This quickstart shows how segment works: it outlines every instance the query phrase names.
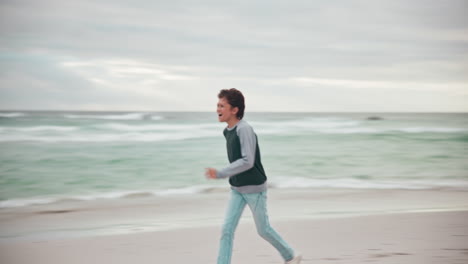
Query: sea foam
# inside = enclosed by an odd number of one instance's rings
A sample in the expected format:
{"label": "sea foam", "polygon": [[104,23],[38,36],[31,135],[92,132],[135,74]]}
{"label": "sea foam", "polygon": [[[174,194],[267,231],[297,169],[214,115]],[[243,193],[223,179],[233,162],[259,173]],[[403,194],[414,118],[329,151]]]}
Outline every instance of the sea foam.
{"label": "sea foam", "polygon": [[2,112],[4,113],[0,113],[0,117],[10,118],[21,117],[26,116],[26,114],[24,113],[18,112],[14,112],[10,113]]}
{"label": "sea foam", "polygon": [[[377,190],[382,189],[421,190],[426,190],[444,188],[462,190],[468,190],[468,181],[458,180],[431,181],[429,180],[405,180],[401,181],[395,180],[386,180],[372,181],[352,178],[332,179],[311,179],[299,177],[276,177],[268,183],[269,188],[278,189],[318,189],[322,188],[333,189],[373,189]],[[102,199],[129,199],[145,197],[174,197],[182,195],[208,194],[214,192],[221,192],[228,191],[229,186],[227,186],[205,184],[196,185],[176,188],[172,188],[151,190],[139,190],[117,191],[106,192],[83,195],[36,197],[21,199],[13,199],[5,200],[0,202],[0,208],[10,208],[48,204],[72,201],[78,202],[91,201]]]}
{"label": "sea foam", "polygon": [[161,116],[145,113],[127,113],[125,114],[113,114],[107,115],[99,114],[101,115],[73,114],[68,114],[62,115],[66,118],[73,119],[94,119],[115,120],[142,120],[146,119],[157,120],[161,120],[164,118]]}

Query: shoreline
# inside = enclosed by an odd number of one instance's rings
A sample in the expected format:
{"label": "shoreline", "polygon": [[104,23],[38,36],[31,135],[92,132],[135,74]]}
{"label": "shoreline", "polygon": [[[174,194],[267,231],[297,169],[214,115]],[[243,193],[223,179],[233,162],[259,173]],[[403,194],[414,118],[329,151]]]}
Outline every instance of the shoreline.
{"label": "shoreline", "polygon": [[[90,201],[63,201],[56,203],[22,207],[0,209],[0,244],[16,241],[43,241],[81,237],[96,237],[100,236],[149,232],[221,226],[230,194],[228,191],[189,195],[169,196],[139,196],[120,199],[101,199]],[[361,216],[386,215],[410,213],[468,211],[468,192],[450,189],[428,190],[403,190],[341,189],[268,189],[268,209],[271,221],[281,222],[324,219],[334,219]],[[241,221],[253,223],[250,211],[246,208]]]}
{"label": "shoreline", "polygon": [[[272,221],[272,225],[292,246],[304,255],[303,263],[361,263],[365,262],[422,264],[441,263],[465,263],[468,259],[468,223],[464,220],[468,219],[468,211],[452,211],[450,212],[434,212],[402,213],[382,215],[372,215],[325,219],[304,219]],[[213,226],[130,234],[60,239],[37,241],[19,241],[8,243],[0,243],[0,254],[4,264],[29,263],[43,264],[82,263],[193,263],[215,263],[221,226]],[[233,263],[281,263],[281,258],[274,248],[257,235],[254,225],[242,219],[237,230],[234,244]]]}

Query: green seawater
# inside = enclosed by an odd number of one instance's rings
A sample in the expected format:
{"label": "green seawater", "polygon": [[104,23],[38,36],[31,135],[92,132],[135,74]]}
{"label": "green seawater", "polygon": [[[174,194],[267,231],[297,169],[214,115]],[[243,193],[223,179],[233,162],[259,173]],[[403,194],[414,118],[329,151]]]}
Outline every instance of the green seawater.
{"label": "green seawater", "polygon": [[[222,131],[226,125],[217,122],[216,113],[86,112],[0,112],[0,198],[3,207],[26,204],[43,199],[61,199],[74,198],[81,199],[112,198],[135,193],[172,194],[201,192],[207,189],[227,186],[227,181],[207,181],[203,174],[206,167],[222,168],[228,164]],[[468,187],[468,114],[356,113],[247,113],[245,119],[257,133],[264,166],[272,188],[453,188]],[[368,117],[377,115],[383,119],[370,121]]]}

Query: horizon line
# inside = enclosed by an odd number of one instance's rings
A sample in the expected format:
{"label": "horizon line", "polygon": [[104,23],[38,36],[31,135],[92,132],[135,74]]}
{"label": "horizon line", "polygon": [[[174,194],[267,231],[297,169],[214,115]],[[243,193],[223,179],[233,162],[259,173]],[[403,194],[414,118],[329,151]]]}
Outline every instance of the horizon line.
{"label": "horizon line", "polygon": [[[215,111],[185,110],[72,110],[50,109],[0,109],[0,112],[103,112],[126,113],[146,112],[159,113],[206,113],[217,112]],[[396,114],[401,113],[424,114],[468,114],[468,111],[465,112],[461,111],[249,111],[245,114],[252,113],[343,113],[377,113]]]}

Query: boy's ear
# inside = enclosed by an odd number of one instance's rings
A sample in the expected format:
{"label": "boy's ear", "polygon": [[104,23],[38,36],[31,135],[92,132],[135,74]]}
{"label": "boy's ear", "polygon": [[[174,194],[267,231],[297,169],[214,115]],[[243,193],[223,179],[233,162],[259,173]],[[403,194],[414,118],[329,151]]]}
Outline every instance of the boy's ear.
{"label": "boy's ear", "polygon": [[232,110],[234,114],[237,114],[239,110],[239,108],[237,107],[232,107]]}

